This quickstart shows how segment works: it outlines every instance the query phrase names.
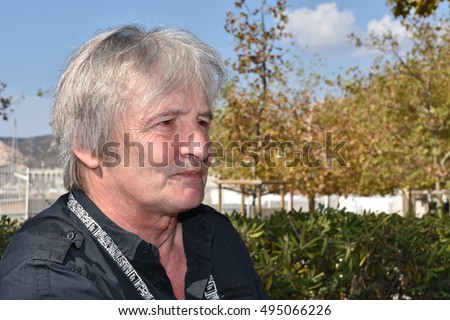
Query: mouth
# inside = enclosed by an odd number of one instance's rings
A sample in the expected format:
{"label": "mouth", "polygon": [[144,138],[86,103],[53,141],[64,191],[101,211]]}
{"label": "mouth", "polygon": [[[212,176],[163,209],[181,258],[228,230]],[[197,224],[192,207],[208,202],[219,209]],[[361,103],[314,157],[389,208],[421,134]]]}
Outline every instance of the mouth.
{"label": "mouth", "polygon": [[205,171],[203,170],[187,170],[176,174],[176,175],[181,176],[187,178],[203,178]]}

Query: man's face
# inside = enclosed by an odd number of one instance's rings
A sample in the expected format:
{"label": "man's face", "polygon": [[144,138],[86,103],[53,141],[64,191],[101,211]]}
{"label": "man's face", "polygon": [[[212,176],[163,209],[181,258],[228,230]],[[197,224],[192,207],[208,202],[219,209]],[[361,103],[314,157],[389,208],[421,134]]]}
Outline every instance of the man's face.
{"label": "man's face", "polygon": [[113,193],[117,197],[132,210],[139,212],[157,212],[161,214],[175,214],[198,206],[203,200],[208,168],[208,156],[209,128],[211,121],[211,113],[210,108],[200,95],[191,90],[187,93],[183,91],[175,92],[161,104],[147,107],[135,104],[130,108],[123,120],[117,135],[120,146],[117,151],[121,158],[118,165],[110,168],[104,167],[104,181]]}

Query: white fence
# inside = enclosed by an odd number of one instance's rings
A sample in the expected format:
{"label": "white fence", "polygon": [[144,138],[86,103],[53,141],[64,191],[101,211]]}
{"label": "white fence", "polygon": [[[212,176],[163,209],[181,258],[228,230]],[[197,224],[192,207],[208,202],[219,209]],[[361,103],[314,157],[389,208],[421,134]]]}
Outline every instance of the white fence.
{"label": "white fence", "polygon": [[59,196],[65,192],[63,185],[62,172],[61,168],[51,169],[32,169],[22,166],[8,165],[0,167],[0,215],[6,215],[12,218],[22,219],[26,219],[36,214],[46,208],[56,200]]}

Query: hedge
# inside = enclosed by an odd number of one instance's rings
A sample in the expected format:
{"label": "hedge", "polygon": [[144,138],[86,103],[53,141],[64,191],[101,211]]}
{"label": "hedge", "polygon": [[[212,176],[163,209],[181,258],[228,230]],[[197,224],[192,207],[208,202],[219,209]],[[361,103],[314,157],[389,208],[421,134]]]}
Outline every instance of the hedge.
{"label": "hedge", "polygon": [[299,211],[279,212],[265,219],[247,219],[235,212],[229,217],[244,239],[255,262],[256,269],[261,276],[269,293],[273,299],[450,299],[450,219],[448,215],[429,214],[421,218],[408,218],[393,214],[381,214],[367,213],[360,215],[340,210],[321,207],[312,214]]}
{"label": "hedge", "polygon": [[[256,267],[272,299],[450,299],[450,216],[443,214],[428,214],[421,218],[402,217],[395,214],[381,214],[367,213],[360,215],[345,211],[321,207],[311,214],[299,211],[281,211],[263,219],[248,219],[235,212],[229,216],[233,224],[241,234],[250,251]],[[20,223],[4,216],[0,220],[0,257]]]}
{"label": "hedge", "polygon": [[21,224],[22,223],[18,221],[20,220],[12,219],[5,215],[4,215],[0,217],[0,259],[15,232],[20,228]]}

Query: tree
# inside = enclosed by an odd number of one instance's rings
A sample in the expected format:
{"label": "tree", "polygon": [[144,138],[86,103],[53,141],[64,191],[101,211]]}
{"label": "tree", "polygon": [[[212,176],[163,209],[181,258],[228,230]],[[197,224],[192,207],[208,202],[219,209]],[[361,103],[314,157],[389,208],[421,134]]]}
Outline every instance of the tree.
{"label": "tree", "polygon": [[[392,11],[395,17],[401,17],[405,18],[412,13],[419,16],[426,17],[431,15],[436,12],[438,7],[441,2],[445,2],[446,0],[387,0],[387,4],[391,7],[391,11]],[[447,0],[447,2],[450,2],[450,0]]]}
{"label": "tree", "polygon": [[297,91],[298,97],[292,100],[293,105],[290,111],[291,118],[287,125],[288,129],[285,142],[292,142],[293,150],[288,143],[287,150],[281,149],[283,156],[284,165],[280,166],[279,170],[294,190],[309,197],[309,212],[313,211],[315,207],[315,196],[320,195],[327,195],[348,193],[348,186],[345,182],[348,177],[348,154],[347,145],[349,141],[346,134],[346,122],[341,113],[336,107],[340,100],[327,95],[319,101],[319,94],[315,91],[320,88],[320,84],[323,80],[323,76],[308,74],[303,83],[304,91]]}
{"label": "tree", "polygon": [[378,192],[387,192],[391,189],[409,190],[413,188],[442,190],[450,178],[448,161],[450,157],[450,76],[450,22],[448,18],[435,21],[421,21],[418,18],[402,22],[411,37],[411,47],[406,53],[402,52],[398,42],[392,35],[374,36],[358,43],[372,49],[377,49],[390,59],[379,59],[374,62],[369,75],[355,77],[352,81],[342,82],[346,92],[345,105],[352,111],[348,114],[360,137],[361,153],[356,155],[360,168],[360,183],[357,189],[360,193],[367,194]]}
{"label": "tree", "polygon": [[7,86],[5,83],[1,82],[0,83],[0,104],[1,102],[0,111],[0,117],[4,120],[8,120],[8,114],[13,110],[9,107],[11,107],[12,101],[12,96],[4,97],[3,98],[2,93],[6,90]]}
{"label": "tree", "polygon": [[[324,80],[320,74],[307,72],[301,67],[301,60],[290,54],[287,39],[291,36],[284,31],[288,22],[286,12],[286,0],[278,0],[270,6],[265,0],[261,0],[259,8],[251,10],[245,0],[235,2],[238,13],[228,12],[225,29],[234,37],[237,59],[230,63],[236,76],[225,89],[223,105],[216,109],[215,119],[218,124],[212,135],[212,140],[218,142],[219,155],[226,160],[213,166],[213,173],[220,178],[240,178],[270,180],[283,180],[289,183],[291,192],[297,191],[308,196],[310,200],[310,210],[314,210],[314,199],[317,194],[330,194],[342,189],[343,183],[339,178],[344,172],[342,166],[333,167],[326,162],[328,134],[326,128],[321,122],[321,111],[322,105],[318,100],[316,92],[320,87]],[[311,67],[315,67],[321,60],[314,60]],[[249,191],[255,196],[255,189]]]}
{"label": "tree", "polygon": [[[224,91],[223,105],[216,107],[215,121],[220,124],[212,134],[212,140],[216,142],[220,157],[223,161],[212,166],[214,175],[223,178],[277,179],[281,177],[279,171],[275,170],[278,164],[265,161],[271,151],[272,142],[280,140],[280,133],[285,132],[283,127],[287,120],[284,112],[288,107],[288,87],[286,83],[286,76],[290,71],[289,61],[285,59],[286,51],[283,41],[288,35],[285,29],[287,23],[286,6],[286,0],[277,0],[275,4],[269,5],[265,0],[261,0],[259,7],[255,9],[250,9],[245,0],[240,0],[234,3],[239,12],[227,12],[225,30],[233,36],[237,60],[229,62],[236,76],[231,80]],[[256,190],[250,190],[254,196]]]}

